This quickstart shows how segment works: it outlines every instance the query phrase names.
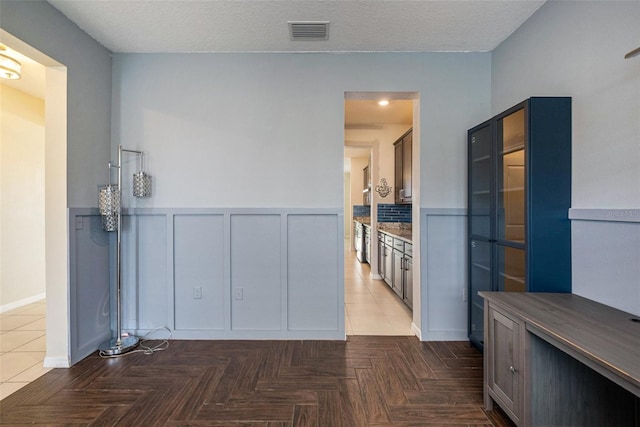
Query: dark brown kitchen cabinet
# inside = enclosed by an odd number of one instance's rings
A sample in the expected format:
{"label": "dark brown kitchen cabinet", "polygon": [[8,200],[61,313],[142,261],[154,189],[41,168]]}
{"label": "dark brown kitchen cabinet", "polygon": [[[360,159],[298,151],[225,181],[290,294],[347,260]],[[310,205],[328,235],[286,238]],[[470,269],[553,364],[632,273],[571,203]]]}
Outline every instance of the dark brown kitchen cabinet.
{"label": "dark brown kitchen cabinet", "polygon": [[412,129],[399,138],[394,144],[394,175],[395,187],[394,192],[396,204],[405,204],[412,203]]}
{"label": "dark brown kitchen cabinet", "polygon": [[370,168],[368,164],[363,170],[363,205],[367,206],[371,205],[371,179]]}

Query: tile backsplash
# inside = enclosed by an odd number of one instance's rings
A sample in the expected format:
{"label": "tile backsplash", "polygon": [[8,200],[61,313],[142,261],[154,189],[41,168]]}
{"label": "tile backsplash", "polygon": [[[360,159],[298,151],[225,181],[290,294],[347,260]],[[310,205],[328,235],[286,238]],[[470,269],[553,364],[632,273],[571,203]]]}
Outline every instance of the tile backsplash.
{"label": "tile backsplash", "polygon": [[412,223],[412,204],[377,204],[377,222],[397,222]]}
{"label": "tile backsplash", "polygon": [[353,217],[370,217],[370,206],[366,205],[354,205],[353,208]]}

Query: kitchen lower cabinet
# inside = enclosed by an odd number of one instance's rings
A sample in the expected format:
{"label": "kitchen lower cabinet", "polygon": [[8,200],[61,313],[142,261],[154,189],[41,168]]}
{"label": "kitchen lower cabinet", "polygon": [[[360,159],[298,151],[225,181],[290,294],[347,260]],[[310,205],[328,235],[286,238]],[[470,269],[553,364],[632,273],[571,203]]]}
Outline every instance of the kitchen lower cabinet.
{"label": "kitchen lower cabinet", "polygon": [[371,227],[365,224],[364,227],[364,250],[365,254],[364,257],[366,262],[370,264],[371,262]]}
{"label": "kitchen lower cabinet", "polygon": [[379,272],[381,276],[388,285],[409,308],[412,308],[413,302],[413,278],[412,255],[412,244],[404,240],[379,231],[379,238],[378,242],[379,254]]}
{"label": "kitchen lower cabinet", "polygon": [[385,273],[385,251],[384,234],[380,233],[378,235],[378,273],[381,278],[384,279]]}
{"label": "kitchen lower cabinet", "polygon": [[393,251],[391,247],[385,244],[383,249],[384,251],[384,272],[383,279],[389,286],[393,286],[393,255],[392,253]]}
{"label": "kitchen lower cabinet", "polygon": [[365,257],[364,238],[364,228],[363,224],[359,222],[355,222],[354,237],[354,244],[356,252],[356,258],[361,262],[365,261],[364,255]]}
{"label": "kitchen lower cabinet", "polygon": [[404,253],[394,248],[393,253],[393,278],[391,286],[394,292],[401,298],[403,298],[403,286],[404,260]]}
{"label": "kitchen lower cabinet", "polygon": [[411,309],[413,305],[413,266],[412,257],[405,254],[403,260],[404,266],[402,278],[403,296],[403,300],[406,305]]}

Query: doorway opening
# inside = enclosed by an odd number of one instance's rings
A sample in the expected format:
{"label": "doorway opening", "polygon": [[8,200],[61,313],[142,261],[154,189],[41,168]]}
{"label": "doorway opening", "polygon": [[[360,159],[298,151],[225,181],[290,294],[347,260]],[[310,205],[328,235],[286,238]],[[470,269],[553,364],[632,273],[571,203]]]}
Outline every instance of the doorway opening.
{"label": "doorway opening", "polygon": [[67,361],[67,345],[69,338],[67,296],[68,290],[67,271],[68,259],[67,240],[68,228],[67,219],[66,106],[67,78],[66,67],[1,29],[3,53],[19,62],[21,79],[0,81],[1,100],[0,118],[2,135],[0,139],[0,220],[1,224],[0,243],[1,250],[0,307],[3,316],[2,329],[3,352],[2,356],[3,374],[1,393],[4,397],[45,373],[47,367],[62,366],[63,362],[47,363],[48,354],[61,354],[56,359]]}
{"label": "doorway opening", "polygon": [[[417,92],[346,92],[345,97],[344,149],[345,275],[345,329],[347,335],[419,335],[416,325],[420,322],[420,303],[412,303],[409,297],[419,298],[419,272],[407,269],[412,263],[412,246],[419,246],[419,228],[413,229],[414,206],[419,206],[419,147],[410,149],[419,145],[419,97]],[[402,152],[398,153],[398,145],[413,135],[414,142],[405,156],[405,177],[409,191],[403,201],[398,198],[404,195],[402,177],[402,157]],[[386,105],[379,105],[380,100],[387,101]],[[389,245],[383,244],[386,235]]]}

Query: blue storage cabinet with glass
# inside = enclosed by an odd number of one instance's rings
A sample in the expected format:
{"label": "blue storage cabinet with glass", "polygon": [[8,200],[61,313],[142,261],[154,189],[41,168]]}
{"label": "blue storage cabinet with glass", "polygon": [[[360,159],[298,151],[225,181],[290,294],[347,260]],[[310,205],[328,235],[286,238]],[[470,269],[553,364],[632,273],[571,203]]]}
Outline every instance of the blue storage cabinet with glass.
{"label": "blue storage cabinet with glass", "polygon": [[571,97],[532,97],[468,131],[468,236],[469,338],[472,344],[482,350],[484,337],[484,316],[483,299],[478,296],[478,291],[543,292],[571,292],[571,226],[567,215],[571,204]]}

